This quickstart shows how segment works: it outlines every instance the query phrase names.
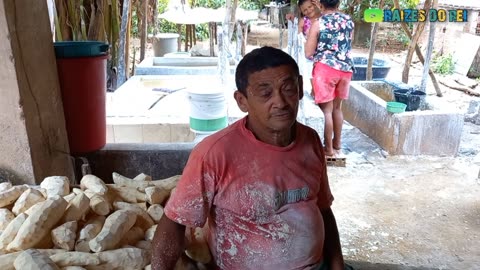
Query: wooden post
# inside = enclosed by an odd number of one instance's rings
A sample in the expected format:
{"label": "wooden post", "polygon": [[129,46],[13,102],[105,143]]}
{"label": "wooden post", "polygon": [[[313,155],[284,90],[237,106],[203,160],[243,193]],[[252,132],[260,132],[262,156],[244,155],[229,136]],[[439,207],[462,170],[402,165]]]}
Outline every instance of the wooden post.
{"label": "wooden post", "polygon": [[217,36],[218,38],[217,29],[217,24],[218,23],[214,22],[214,28],[213,26],[214,31],[215,45],[219,44],[218,43]]}
{"label": "wooden post", "polygon": [[124,0],[123,3],[120,34],[118,62],[118,77],[117,86],[121,86],[125,82],[127,77],[128,64],[128,44],[127,37],[129,36],[128,31],[128,24],[130,20],[129,18],[130,4],[130,0]]}
{"label": "wooden post", "polygon": [[148,25],[147,19],[148,11],[148,4],[149,0],[143,0],[141,25],[140,34],[141,34],[140,39],[140,61],[142,61],[145,57],[147,29]]}
{"label": "wooden post", "polygon": [[[431,21],[429,22],[430,26],[428,42],[425,58],[424,67],[421,81],[420,90],[421,91],[426,92],[426,87],[428,75],[430,64],[433,48],[435,37],[436,27],[436,23]],[[433,0],[432,8],[437,10],[438,4],[438,0]]]}
{"label": "wooden post", "polygon": [[246,52],[247,41],[248,29],[248,23],[244,22],[246,23],[242,23],[242,29],[243,33],[242,38],[243,38],[242,42],[241,53],[242,56],[245,56]]}
{"label": "wooden post", "polygon": [[153,7],[153,36],[155,37],[158,31],[157,27],[159,26],[157,25],[158,19],[158,1],[153,1],[153,4],[154,2],[152,9]]}
{"label": "wooden post", "polygon": [[189,39],[190,25],[188,24],[186,24],[186,28],[185,41],[185,52],[189,51],[188,50]]}
{"label": "wooden post", "polygon": [[236,30],[237,28],[236,35],[236,48],[235,52],[234,59],[238,61],[241,59],[241,49],[243,41],[243,34],[242,27],[242,23],[239,19],[239,21],[237,21]]}
{"label": "wooden post", "polygon": [[[366,79],[368,81],[373,79],[373,72],[372,68],[373,66],[373,62],[376,44],[377,42],[377,32],[379,27],[379,23],[374,23],[372,28],[371,35],[370,44],[369,55],[367,64]],[[381,9],[383,9],[384,4],[384,0],[380,0],[379,7]]]}
{"label": "wooden post", "polygon": [[219,31],[217,31],[218,35],[218,66],[221,82],[224,85],[228,84],[227,83],[228,74],[229,70],[228,49],[229,42],[228,33],[228,25],[223,24],[225,25],[219,26],[218,25]]}
{"label": "wooden post", "polygon": [[214,44],[215,36],[214,38],[215,30],[214,31],[215,24],[213,22],[209,22],[208,24],[209,28],[209,42],[210,56],[213,57],[215,56]]}
{"label": "wooden post", "polygon": [[193,27],[192,33],[193,31],[192,35],[193,33],[193,45],[196,45],[196,26],[195,25],[192,25]]}
{"label": "wooden post", "polygon": [[236,19],[235,20],[236,11],[238,4],[238,0],[226,0],[226,15],[224,21],[224,25],[225,23],[228,27],[228,38],[229,44],[232,39],[234,27],[235,27],[235,23]]}
{"label": "wooden post", "polygon": [[189,48],[190,50],[193,46],[194,34],[194,26],[192,23],[190,26],[190,39]]}
{"label": "wooden post", "polygon": [[[305,57],[305,54],[303,48],[303,43],[300,47],[299,44],[298,35],[294,35],[293,38],[292,42],[293,44],[293,50],[294,54],[293,57],[298,64],[299,58],[300,57]],[[293,29],[298,29],[298,18],[295,18],[293,24]],[[302,48],[302,51],[299,50]]]}
{"label": "wooden post", "polygon": [[181,52],[181,41],[182,43],[181,38],[182,35],[181,28],[182,25],[181,24],[177,24],[177,32],[179,36],[178,40],[177,43],[178,41],[177,51],[180,52]]}
{"label": "wooden post", "polygon": [[1,76],[0,85],[0,150],[0,179],[11,182],[16,185],[25,184],[38,185],[45,177],[54,175],[67,176],[71,181],[75,180],[72,160],[70,158],[69,148],[62,103],[62,99],[58,76],[46,1],[14,0],[5,0],[0,2],[0,72]]}
{"label": "wooden post", "polygon": [[293,22],[289,20],[288,19],[287,26],[287,50],[288,54],[292,56],[293,58],[293,38],[296,34],[297,35],[298,30],[293,28]]}
{"label": "wooden post", "polygon": [[[407,54],[404,67],[402,74],[402,82],[407,83],[408,83],[410,66],[415,48],[417,44],[421,34],[422,33],[425,26],[426,22],[418,22],[415,28],[416,29],[409,45]],[[431,0],[425,0],[424,9],[425,10],[430,10],[431,4]]]}

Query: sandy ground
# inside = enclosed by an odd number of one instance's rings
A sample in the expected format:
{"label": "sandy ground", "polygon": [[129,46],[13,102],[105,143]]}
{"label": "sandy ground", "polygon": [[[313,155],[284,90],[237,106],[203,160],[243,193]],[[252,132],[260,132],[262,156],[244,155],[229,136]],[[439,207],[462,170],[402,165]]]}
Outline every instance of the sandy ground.
{"label": "sandy ground", "polygon": [[[480,126],[465,122],[459,154],[455,157],[426,157],[387,156],[371,139],[352,126],[345,122],[344,131],[344,143],[347,156],[347,168],[329,167],[330,184],[335,198],[333,206],[340,232],[343,251],[346,259],[358,269],[380,269],[384,270],[417,269],[480,269],[480,181],[479,177],[480,163]],[[279,31],[261,23],[252,25],[249,35],[247,51],[261,45],[279,46]],[[447,103],[460,111],[465,112],[472,97],[460,92],[442,86],[443,98],[436,97],[432,85],[428,84],[427,91],[429,102]],[[388,79],[400,80],[402,68],[406,52],[402,51],[394,53],[379,53],[375,55],[386,57],[392,60],[393,66],[389,74]],[[422,72],[420,64],[415,64],[411,69],[410,82],[415,84],[420,82]],[[367,53],[367,49],[355,49],[356,54]],[[285,30],[283,45],[287,44],[287,34]]]}

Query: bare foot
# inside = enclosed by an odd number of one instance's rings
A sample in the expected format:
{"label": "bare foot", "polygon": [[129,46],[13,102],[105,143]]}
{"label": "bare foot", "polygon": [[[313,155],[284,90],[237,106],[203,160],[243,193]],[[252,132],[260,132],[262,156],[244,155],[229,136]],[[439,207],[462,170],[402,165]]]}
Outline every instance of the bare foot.
{"label": "bare foot", "polygon": [[335,153],[336,154],[334,149],[330,150],[327,150],[325,147],[324,149],[324,153],[327,158],[333,158],[335,157]]}
{"label": "bare foot", "polygon": [[341,149],[335,149],[335,147],[333,151],[334,153],[334,154],[336,157],[343,156],[343,153]]}

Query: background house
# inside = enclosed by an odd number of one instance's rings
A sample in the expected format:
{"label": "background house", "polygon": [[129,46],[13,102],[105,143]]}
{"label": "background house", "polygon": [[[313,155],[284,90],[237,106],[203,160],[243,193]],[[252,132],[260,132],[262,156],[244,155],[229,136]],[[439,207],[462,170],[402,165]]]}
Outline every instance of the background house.
{"label": "background house", "polygon": [[[446,55],[451,54],[456,62],[456,72],[471,77],[476,78],[480,77],[480,1],[476,0],[439,0],[439,4],[438,8],[447,10],[458,9],[464,9],[468,10],[468,22],[463,23],[451,22],[436,23],[436,32],[434,46],[434,52],[438,55]],[[428,41],[428,36],[429,28],[427,25],[420,41],[421,47],[426,48]],[[423,8],[424,1],[420,1],[419,8]]]}

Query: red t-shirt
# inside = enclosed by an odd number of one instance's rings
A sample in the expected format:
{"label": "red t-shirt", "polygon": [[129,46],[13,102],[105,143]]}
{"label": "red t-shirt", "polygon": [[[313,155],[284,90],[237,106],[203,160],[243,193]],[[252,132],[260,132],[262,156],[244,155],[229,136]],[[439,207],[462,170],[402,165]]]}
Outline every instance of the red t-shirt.
{"label": "red t-shirt", "polygon": [[267,144],[256,139],[252,132],[246,128],[246,117],[223,130],[207,137],[193,149],[178,185],[165,207],[165,215],[172,220],[189,227],[202,227],[208,219],[208,241],[218,269],[308,269],[321,262],[323,257],[324,225],[320,209],[329,208],[333,200],[329,187],[324,156],[320,139],[314,130],[299,123],[296,124],[296,140],[288,146],[280,147]]}

